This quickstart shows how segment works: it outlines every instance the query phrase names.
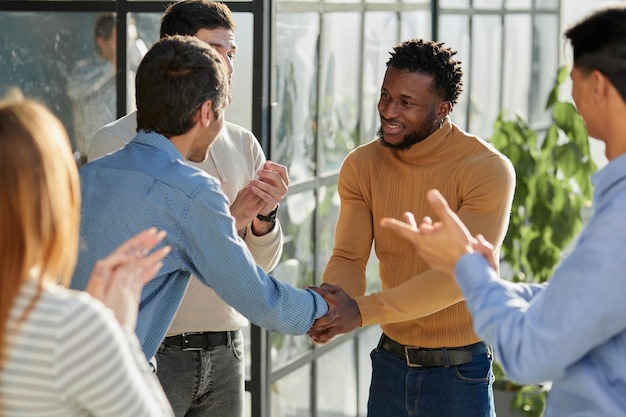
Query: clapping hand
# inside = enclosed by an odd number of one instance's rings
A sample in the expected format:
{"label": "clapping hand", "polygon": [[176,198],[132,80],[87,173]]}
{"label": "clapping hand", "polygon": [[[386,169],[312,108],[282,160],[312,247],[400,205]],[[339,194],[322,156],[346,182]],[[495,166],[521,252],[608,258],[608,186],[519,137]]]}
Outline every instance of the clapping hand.
{"label": "clapping hand", "polygon": [[404,213],[402,220],[387,218],[381,219],[381,226],[393,231],[411,242],[419,255],[430,264],[431,268],[443,271],[453,275],[456,264],[460,257],[467,253],[475,252],[475,246],[483,253],[481,246],[487,246],[480,243],[477,239],[472,237],[468,229],[451,209],[442,195],[436,190],[430,190],[427,194],[428,200],[440,221],[433,223],[429,217],[424,218],[418,228],[412,212]]}
{"label": "clapping hand", "polygon": [[151,253],[149,252],[162,241],[166,235],[165,231],[158,231],[155,227],[139,233],[124,243],[108,256],[98,261],[95,265],[86,290],[90,295],[99,300],[113,311],[121,326],[133,331],[136,323],[140,295],[144,285],[154,278],[162,265],[162,260],[170,251],[170,246],[165,246]]}

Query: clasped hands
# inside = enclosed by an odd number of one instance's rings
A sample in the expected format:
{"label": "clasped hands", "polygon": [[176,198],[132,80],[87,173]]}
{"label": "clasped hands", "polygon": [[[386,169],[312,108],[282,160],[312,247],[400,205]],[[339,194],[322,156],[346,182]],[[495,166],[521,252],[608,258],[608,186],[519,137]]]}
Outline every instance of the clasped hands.
{"label": "clasped hands", "polygon": [[237,230],[242,230],[249,224],[253,224],[253,232],[257,235],[262,235],[268,232],[273,228],[273,224],[266,222],[261,222],[256,219],[257,214],[267,215],[281,202],[287,192],[289,184],[288,169],[284,166],[270,161],[266,161],[263,168],[257,172],[258,178],[252,180],[243,188],[238,192],[236,197],[230,206],[230,211],[235,220],[235,225]]}
{"label": "clasped hands", "polygon": [[315,321],[310,329],[307,333],[315,344],[323,344],[328,342],[336,336],[340,334],[347,333],[362,325],[362,321],[360,311],[356,301],[349,296],[340,286],[325,283],[318,287],[307,287],[322,296],[328,304],[328,313]]}

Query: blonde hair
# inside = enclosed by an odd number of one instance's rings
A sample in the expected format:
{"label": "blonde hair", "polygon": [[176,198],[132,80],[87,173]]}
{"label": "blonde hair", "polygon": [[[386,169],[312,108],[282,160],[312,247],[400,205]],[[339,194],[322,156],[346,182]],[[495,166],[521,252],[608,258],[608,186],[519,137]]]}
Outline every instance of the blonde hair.
{"label": "blonde hair", "polygon": [[76,262],[79,228],[80,193],[78,175],[66,130],[58,119],[43,105],[13,93],[13,97],[0,102],[0,195],[0,277],[0,369],[6,358],[6,339],[8,316],[24,282],[32,278],[37,284],[38,290],[25,313],[18,321],[18,325],[24,320],[38,299],[45,285],[60,283],[68,285]]}

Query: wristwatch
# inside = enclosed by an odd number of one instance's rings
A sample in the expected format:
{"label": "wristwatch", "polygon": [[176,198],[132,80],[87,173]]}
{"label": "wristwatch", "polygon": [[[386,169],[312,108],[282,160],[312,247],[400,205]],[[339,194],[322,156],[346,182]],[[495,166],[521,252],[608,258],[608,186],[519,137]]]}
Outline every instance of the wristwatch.
{"label": "wristwatch", "polygon": [[277,219],[277,214],[279,207],[279,203],[268,215],[264,215],[260,214],[257,215],[257,219],[262,220],[260,221],[275,223]]}

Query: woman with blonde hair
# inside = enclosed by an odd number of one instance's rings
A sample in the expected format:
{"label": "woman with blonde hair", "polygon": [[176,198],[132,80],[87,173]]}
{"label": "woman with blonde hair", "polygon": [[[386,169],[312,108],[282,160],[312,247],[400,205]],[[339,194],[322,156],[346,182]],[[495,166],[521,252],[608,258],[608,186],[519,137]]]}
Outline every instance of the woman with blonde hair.
{"label": "woman with blonde hair", "polygon": [[164,393],[141,351],[134,331],[141,288],[156,274],[169,250],[168,246],[152,251],[164,238],[165,233],[151,228],[128,240],[109,256],[96,264],[86,293],[66,289],[75,266],[79,237],[80,190],[77,171],[66,132],[59,120],[41,104],[17,96],[0,103],[0,249],[0,403],[0,416],[152,416],[173,415]]}

